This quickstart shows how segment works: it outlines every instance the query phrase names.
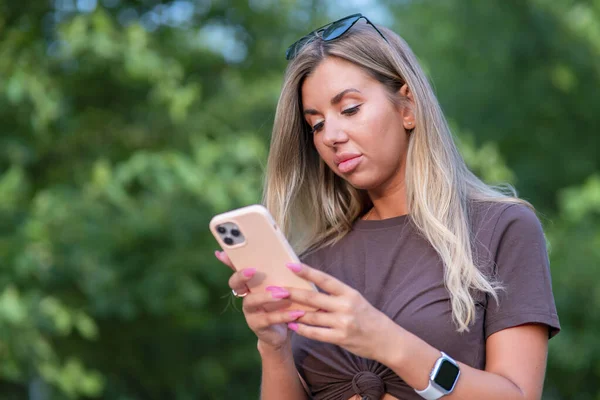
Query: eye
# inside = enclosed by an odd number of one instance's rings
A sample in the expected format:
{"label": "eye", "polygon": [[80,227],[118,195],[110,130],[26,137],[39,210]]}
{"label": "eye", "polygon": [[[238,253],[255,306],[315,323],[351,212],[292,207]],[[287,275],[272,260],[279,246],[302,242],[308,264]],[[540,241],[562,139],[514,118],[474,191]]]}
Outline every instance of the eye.
{"label": "eye", "polygon": [[314,134],[318,132],[322,129],[324,125],[324,121],[321,121],[312,127],[311,134]]}
{"label": "eye", "polygon": [[353,115],[357,113],[358,112],[361,105],[356,105],[358,106],[351,107],[342,111],[342,114],[345,115]]}

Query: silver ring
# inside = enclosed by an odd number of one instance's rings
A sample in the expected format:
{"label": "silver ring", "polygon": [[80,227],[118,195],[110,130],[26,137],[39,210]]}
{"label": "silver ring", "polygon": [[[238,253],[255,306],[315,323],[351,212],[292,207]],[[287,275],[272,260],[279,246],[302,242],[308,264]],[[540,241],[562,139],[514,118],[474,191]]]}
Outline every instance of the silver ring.
{"label": "silver ring", "polygon": [[244,294],[239,294],[234,290],[232,288],[232,292],[235,297],[242,298],[248,295],[249,292],[243,293]]}

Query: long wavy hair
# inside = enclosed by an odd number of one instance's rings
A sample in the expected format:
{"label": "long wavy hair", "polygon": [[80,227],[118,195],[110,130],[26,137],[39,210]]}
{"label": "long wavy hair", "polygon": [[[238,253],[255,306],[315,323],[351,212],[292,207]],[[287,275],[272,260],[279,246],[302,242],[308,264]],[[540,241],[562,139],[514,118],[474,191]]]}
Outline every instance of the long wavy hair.
{"label": "long wavy hair", "polygon": [[372,204],[365,190],[356,189],[326,166],[315,149],[309,127],[302,115],[301,88],[304,80],[326,57],[338,57],[353,63],[386,87],[391,101],[408,106],[406,99],[400,98],[399,89],[406,83],[413,95],[416,126],[410,136],[406,164],[406,191],[409,214],[415,226],[430,243],[443,261],[445,285],[450,295],[453,319],[459,332],[466,331],[475,318],[475,292],[487,293],[497,300],[497,292],[502,288],[501,283],[483,273],[474,262],[473,247],[474,236],[470,228],[468,202],[502,202],[521,203],[531,207],[526,201],[517,198],[513,188],[507,185],[502,188],[489,186],[476,177],[467,167],[454,142],[448,125],[433,91],[415,56],[405,41],[392,31],[378,26],[387,42],[370,26],[358,23],[340,39],[325,41],[316,35],[288,65],[276,112],[266,171],[263,204],[268,208],[298,254],[304,254],[335,243],[350,231],[354,223]]}

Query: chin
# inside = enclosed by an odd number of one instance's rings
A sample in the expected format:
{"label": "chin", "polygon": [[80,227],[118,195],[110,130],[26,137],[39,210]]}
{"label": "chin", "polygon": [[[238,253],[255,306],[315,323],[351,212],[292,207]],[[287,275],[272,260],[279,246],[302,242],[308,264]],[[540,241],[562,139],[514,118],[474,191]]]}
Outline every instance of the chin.
{"label": "chin", "polygon": [[356,176],[345,177],[341,177],[345,180],[352,186],[357,189],[362,190],[371,190],[377,188],[380,184],[379,180],[377,180],[372,177],[355,175]]}

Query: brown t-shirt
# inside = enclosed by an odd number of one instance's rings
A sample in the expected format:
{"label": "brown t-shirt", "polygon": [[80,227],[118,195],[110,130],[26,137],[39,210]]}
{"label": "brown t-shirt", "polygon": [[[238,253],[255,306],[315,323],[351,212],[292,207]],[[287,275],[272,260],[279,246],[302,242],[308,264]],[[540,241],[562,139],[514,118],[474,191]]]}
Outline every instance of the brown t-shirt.
{"label": "brown t-shirt", "polygon": [[[548,325],[550,337],[554,336],[560,328],[552,291],[551,280],[545,240],[541,225],[534,212],[522,205],[499,203],[476,203],[470,206],[471,225],[475,236],[474,247],[475,262],[487,274],[491,273],[504,284],[505,290],[499,293],[499,305],[491,297],[477,293],[476,319],[469,332],[458,333],[452,319],[449,294],[444,285],[441,259],[432,247],[417,230],[408,215],[375,221],[356,220],[353,230],[335,245],[321,249],[302,258],[303,262],[328,273],[356,289],[373,305],[401,326],[455,359],[478,369],[485,369],[485,342],[488,336],[503,329],[527,323],[539,323]],[[292,343],[296,367],[316,399],[346,400],[357,394],[372,400],[378,399],[386,392],[402,400],[421,399],[419,395],[388,367],[376,361],[359,357],[335,345],[312,340],[293,334]]]}

